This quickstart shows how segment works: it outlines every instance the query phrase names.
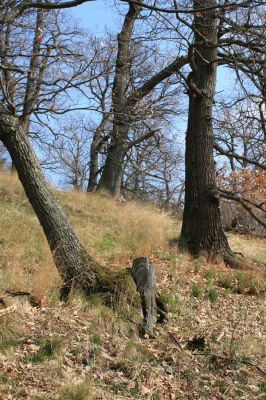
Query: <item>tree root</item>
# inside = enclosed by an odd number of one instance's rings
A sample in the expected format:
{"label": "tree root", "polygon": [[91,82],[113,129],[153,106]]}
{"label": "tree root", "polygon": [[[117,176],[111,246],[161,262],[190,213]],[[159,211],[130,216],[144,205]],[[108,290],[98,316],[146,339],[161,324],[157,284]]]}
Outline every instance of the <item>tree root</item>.
{"label": "tree root", "polygon": [[154,326],[157,322],[161,323],[167,319],[167,309],[162,299],[158,294],[156,290],[156,280],[154,267],[150,263],[148,257],[141,257],[134,260],[132,267],[118,271],[113,271],[106,268],[95,262],[92,266],[96,279],[93,285],[87,284],[86,280],[79,284],[80,280],[76,280],[76,285],[72,283],[72,287],[66,284],[61,287],[61,300],[67,301],[72,291],[76,289],[87,296],[96,295],[100,297],[103,304],[114,310],[118,310],[124,314],[128,314],[129,310],[134,311],[139,315],[140,331],[153,337],[153,330]]}
{"label": "tree root", "polygon": [[234,254],[233,253],[231,254],[227,254],[223,256],[224,262],[226,266],[233,269],[242,270],[255,270],[255,266],[248,262],[244,259],[241,259]]}

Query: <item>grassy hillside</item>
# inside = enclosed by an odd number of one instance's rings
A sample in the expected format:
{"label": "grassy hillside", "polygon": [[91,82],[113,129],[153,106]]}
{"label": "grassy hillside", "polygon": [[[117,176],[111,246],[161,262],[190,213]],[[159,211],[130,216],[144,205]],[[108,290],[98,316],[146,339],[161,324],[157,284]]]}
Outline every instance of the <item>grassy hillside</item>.
{"label": "grassy hillside", "polygon": [[[168,239],[173,235],[176,228],[173,220],[168,216],[151,207],[134,203],[119,203],[95,194],[88,195],[77,192],[55,192],[62,204],[71,223],[89,252],[102,263],[107,265],[124,268],[134,257],[158,253],[167,248]],[[0,172],[0,214],[1,222],[0,241],[1,245],[0,264],[7,274],[13,276],[14,285],[32,290],[37,294],[41,295],[58,282],[58,276],[55,268],[42,230],[24,194],[21,186],[16,176]],[[2,289],[5,284],[2,280]]]}
{"label": "grassy hillside", "polygon": [[[177,399],[266,399],[266,315],[265,298],[266,244],[264,239],[232,235],[228,236],[234,251],[243,253],[256,267],[253,271],[232,271],[221,265],[211,265],[202,260],[195,260],[168,246],[169,239],[178,235],[180,224],[168,215],[150,206],[136,203],[120,203],[95,195],[56,192],[72,224],[91,254],[110,269],[130,267],[134,256],[149,255],[156,268],[160,291],[169,309],[169,321],[163,325],[158,325],[156,338],[140,339],[134,313],[131,308],[111,310],[103,305],[99,296],[86,299],[75,293],[67,306],[58,301],[58,290],[60,279],[54,266],[43,233],[16,177],[0,171],[0,399],[62,400],[121,399],[148,399],[152,400]],[[32,296],[7,297],[6,290],[27,290]],[[10,315],[1,315],[2,310],[10,306]]]}

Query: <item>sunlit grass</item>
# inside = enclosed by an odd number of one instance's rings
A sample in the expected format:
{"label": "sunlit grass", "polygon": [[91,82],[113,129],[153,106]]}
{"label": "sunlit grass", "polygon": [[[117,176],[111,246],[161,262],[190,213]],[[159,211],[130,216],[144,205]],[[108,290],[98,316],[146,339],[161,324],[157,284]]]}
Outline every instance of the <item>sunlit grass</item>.
{"label": "sunlit grass", "polygon": [[[137,256],[150,255],[167,248],[169,239],[173,233],[174,221],[168,214],[161,212],[150,206],[132,202],[124,203],[119,203],[111,199],[94,194],[89,195],[84,193],[72,192],[59,192],[55,191],[55,195],[59,198],[75,230],[90,253],[101,262],[109,265],[111,261],[119,267],[124,268],[124,261]],[[16,175],[0,171],[0,217],[1,221],[0,242],[0,270],[1,278],[0,289],[3,291],[11,286],[16,289],[30,290],[38,299],[49,294],[59,284],[60,280],[44,235],[37,218],[31,208]]]}

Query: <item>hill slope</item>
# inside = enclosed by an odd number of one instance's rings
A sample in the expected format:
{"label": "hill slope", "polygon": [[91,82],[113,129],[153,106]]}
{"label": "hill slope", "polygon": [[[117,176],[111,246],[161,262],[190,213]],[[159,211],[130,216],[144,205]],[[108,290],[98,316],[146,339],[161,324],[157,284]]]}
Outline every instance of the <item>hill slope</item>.
{"label": "hill slope", "polygon": [[[257,271],[230,271],[221,265],[210,265],[200,260],[195,261],[185,254],[179,254],[176,249],[167,247],[169,238],[178,235],[178,226],[171,217],[149,206],[134,203],[120,204],[98,196],[79,193],[57,193],[72,223],[91,254],[110,268],[123,268],[130,265],[135,256],[148,255],[156,267],[160,291],[169,308],[169,321],[163,325],[158,325],[156,339],[139,339],[134,312],[130,306],[113,309],[103,306],[100,295],[86,299],[75,293],[67,306],[58,302],[58,289],[60,280],[53,264],[45,238],[16,177],[0,172],[0,214],[1,222],[0,243],[0,293],[2,307],[0,312],[0,399],[62,400],[117,399],[266,399],[266,322],[265,299],[265,243],[262,239],[234,236],[229,238],[235,250],[244,253],[252,262],[257,264]],[[9,297],[5,290],[22,290],[31,292],[31,296]],[[1,315],[6,308],[11,306],[9,315]]]}

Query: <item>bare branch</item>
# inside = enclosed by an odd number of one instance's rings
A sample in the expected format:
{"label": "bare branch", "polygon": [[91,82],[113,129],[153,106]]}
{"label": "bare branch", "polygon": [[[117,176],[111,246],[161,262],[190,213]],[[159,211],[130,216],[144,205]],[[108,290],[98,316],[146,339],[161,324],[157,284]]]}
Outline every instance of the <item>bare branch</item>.
{"label": "bare branch", "polygon": [[[169,9],[153,6],[147,4],[143,4],[139,1],[135,0],[120,0],[120,1],[128,3],[132,3],[136,5],[142,5],[144,9],[145,8],[149,10],[163,13],[172,14],[180,13],[181,14],[193,14],[196,12],[200,12],[207,11],[215,9],[225,9],[223,8],[231,9],[236,7],[240,7],[245,8],[250,6],[250,1],[248,0],[240,2],[229,2],[225,4],[221,5],[222,4],[217,4],[217,6],[209,7],[197,8],[197,10],[190,8],[179,8]],[[261,2],[257,1],[254,2],[257,4],[261,4]]]}
{"label": "bare branch", "polygon": [[139,100],[143,98],[149,93],[160,83],[164,80],[169,77],[173,74],[176,73],[184,66],[189,63],[189,58],[186,56],[178,56],[174,61],[159,72],[152,77],[139,88],[133,91],[130,95],[128,99],[128,102],[133,105],[137,103]]}
{"label": "bare branch", "polygon": [[21,73],[22,74],[26,73],[26,71],[20,68],[15,66],[7,65],[0,64],[0,69],[9,71]]}
{"label": "bare branch", "polygon": [[216,150],[222,155],[226,156],[230,158],[234,158],[240,160],[248,162],[250,164],[255,165],[260,168],[264,170],[266,170],[266,164],[263,164],[244,156],[239,155],[236,153],[231,151],[227,151],[225,150],[220,146],[216,143],[214,145],[214,149]]}
{"label": "bare branch", "polygon": [[129,143],[125,145],[125,150],[127,151],[138,144],[148,139],[153,136],[154,136],[155,133],[159,131],[157,130],[153,130],[151,131],[150,131],[145,134],[144,134],[135,140],[134,140]]}

